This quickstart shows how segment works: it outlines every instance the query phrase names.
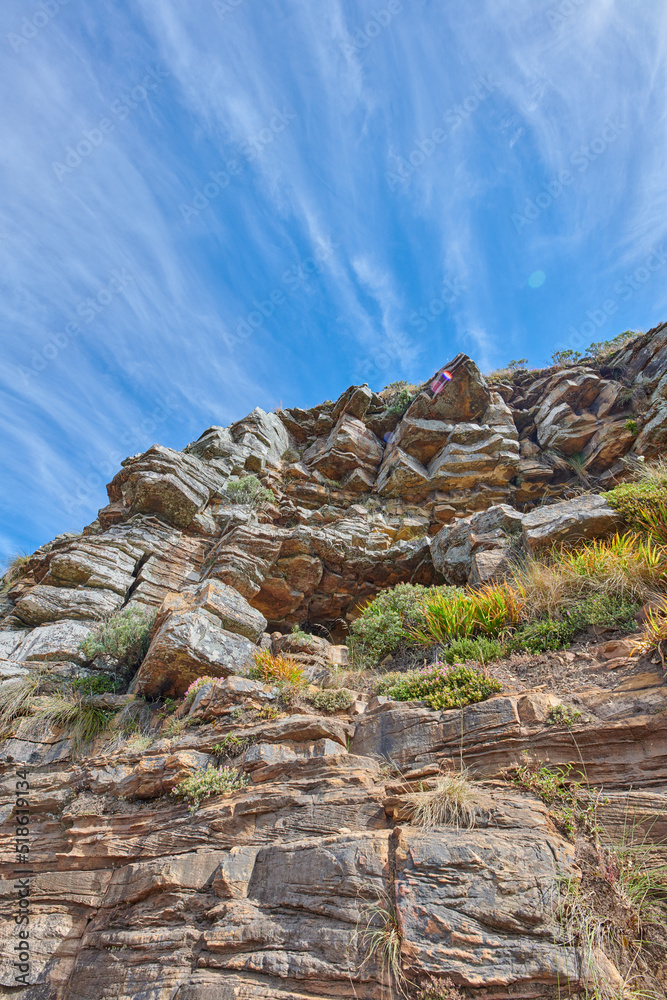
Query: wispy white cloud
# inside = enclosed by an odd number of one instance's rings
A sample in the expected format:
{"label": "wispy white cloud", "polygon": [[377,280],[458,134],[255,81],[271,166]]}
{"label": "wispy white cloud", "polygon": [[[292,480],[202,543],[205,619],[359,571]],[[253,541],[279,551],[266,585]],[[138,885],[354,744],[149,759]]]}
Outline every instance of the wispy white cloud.
{"label": "wispy white cloud", "polygon": [[[104,499],[104,474],[124,447],[148,447],[154,438],[180,448],[210,423],[227,423],[259,404],[306,402],[334,395],[354,379],[361,359],[385,358],[379,378],[417,377],[462,349],[490,368],[515,355],[546,356],[563,329],[602,298],[619,277],[665,239],[667,184],[664,175],[667,10],[633,7],[620,0],[584,0],[560,23],[548,14],[563,5],[531,0],[482,0],[481,5],[403,0],[402,10],[360,44],[374,8],[358,0],[241,3],[222,19],[209,1],[189,7],[175,2],[77,0],[15,53],[6,35],[20,29],[23,13],[7,4],[0,14],[0,37],[8,70],[0,80],[0,115],[4,137],[0,155],[0,313],[3,325],[0,416],[4,476],[0,493],[5,548],[27,547],[91,518]],[[665,307],[666,285],[654,280],[617,317],[622,325],[647,325]],[[518,233],[510,218],[568,166],[575,182]],[[404,183],[392,188],[385,176],[445,119],[447,136]],[[285,303],[248,338],[234,343],[229,333],[273,290],[283,289]],[[571,156],[593,142],[609,118],[628,124],[584,172],[572,167]],[[94,130],[107,117],[114,128],[59,181],[53,167]],[[80,315],[87,299],[101,295],[119,268],[132,279],[88,324]],[[415,313],[439,298],[448,280],[461,290],[424,324],[410,323]],[[235,160],[239,169],[223,189],[204,195],[210,177]],[[494,81],[492,92],[472,110],[474,87],[483,75]],[[55,351],[47,345],[75,320],[82,331]],[[167,396],[178,402],[154,428],[150,416]],[[526,278],[539,267],[548,275],[540,291],[529,291]],[[63,497],[78,489],[82,498],[74,513],[63,515]],[[156,88],[131,96],[150,70],[157,74]],[[276,111],[292,116],[279,131],[270,126]],[[287,284],[285,272],[306,267],[300,280]]]}

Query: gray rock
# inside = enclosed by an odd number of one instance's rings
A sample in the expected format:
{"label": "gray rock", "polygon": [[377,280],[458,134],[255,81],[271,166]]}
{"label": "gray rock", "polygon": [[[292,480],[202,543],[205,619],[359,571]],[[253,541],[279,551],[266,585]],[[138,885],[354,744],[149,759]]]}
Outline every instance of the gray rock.
{"label": "gray rock", "polygon": [[443,828],[430,832],[400,827],[396,855],[397,875],[396,894],[405,950],[423,971],[437,977],[445,971],[455,982],[468,987],[486,987],[491,980],[497,988],[509,988],[536,981],[552,984],[579,978],[575,950],[553,942],[553,898],[556,874],[575,876],[574,849],[559,837],[525,830],[460,830]]}
{"label": "gray rock", "polygon": [[147,653],[132,684],[131,692],[149,697],[174,697],[183,695],[190,683],[199,677],[207,675],[223,677],[233,673],[241,673],[252,666],[256,645],[243,637],[223,629],[212,615],[202,610],[169,613],[155,635]]}
{"label": "gray rock", "polygon": [[12,654],[12,658],[21,661],[52,661],[67,660],[84,664],[87,658],[79,649],[80,643],[90,634],[91,626],[80,621],[64,619],[52,624],[40,626],[32,630]]}
{"label": "gray rock", "polygon": [[530,551],[554,544],[572,543],[585,538],[603,537],[612,533],[622,527],[622,520],[618,512],[612,509],[603,497],[594,495],[577,497],[573,499],[538,508],[524,515],[522,519],[524,546]]}
{"label": "gray rock", "polygon": [[36,625],[68,619],[100,620],[119,609],[124,600],[120,595],[112,591],[99,588],[91,589],[85,588],[75,589],[38,584],[16,602],[15,614],[18,618],[30,625]]}
{"label": "gray rock", "polygon": [[18,648],[29,633],[25,628],[24,630],[14,630],[0,631],[0,659],[9,658],[14,650]]}

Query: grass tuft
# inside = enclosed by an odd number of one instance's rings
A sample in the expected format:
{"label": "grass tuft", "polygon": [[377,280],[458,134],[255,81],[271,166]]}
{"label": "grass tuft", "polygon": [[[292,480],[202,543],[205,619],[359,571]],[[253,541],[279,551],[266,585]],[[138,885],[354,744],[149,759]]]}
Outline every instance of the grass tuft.
{"label": "grass tuft", "polygon": [[0,739],[7,737],[12,731],[16,720],[33,714],[33,702],[38,693],[41,678],[37,672],[31,672],[27,676],[13,680],[4,682],[0,690]]}
{"label": "grass tuft", "polygon": [[361,944],[365,952],[365,957],[361,968],[373,959],[379,963],[383,975],[387,980],[387,985],[392,986],[405,997],[407,982],[402,969],[402,937],[395,905],[385,890],[376,890],[376,898],[372,900],[365,900],[362,905],[359,921],[363,927],[360,937]]}
{"label": "grass tuft", "polygon": [[295,685],[301,685],[304,681],[303,670],[299,663],[289,657],[273,653],[267,650],[261,650],[254,654],[255,667],[252,671],[252,675],[260,678],[265,681],[283,681]]}
{"label": "grass tuft", "polygon": [[410,823],[428,830],[440,826],[451,826],[458,829],[471,828],[475,825],[474,790],[466,771],[446,774],[439,778],[434,789],[416,792],[409,797],[408,803],[414,810]]}

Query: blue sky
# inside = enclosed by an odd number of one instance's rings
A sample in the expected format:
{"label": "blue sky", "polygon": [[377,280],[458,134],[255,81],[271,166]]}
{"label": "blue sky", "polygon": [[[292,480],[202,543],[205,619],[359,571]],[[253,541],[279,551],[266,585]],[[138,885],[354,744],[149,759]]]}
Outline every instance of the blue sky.
{"label": "blue sky", "polygon": [[0,151],[0,308],[2,312],[0,558],[33,549],[62,531],[81,529],[107,500],[104,487],[125,457],[158,442],[179,449],[212,424],[227,424],[258,406],[313,405],[362,380],[378,389],[394,379],[422,380],[459,351],[466,351],[487,371],[519,356],[543,365],[557,346],[581,347],[629,328],[646,330],[666,317],[667,207],[665,66],[667,10],[661,0],[388,0],[191,0],[42,0],[5,0],[0,17],[2,147]]}

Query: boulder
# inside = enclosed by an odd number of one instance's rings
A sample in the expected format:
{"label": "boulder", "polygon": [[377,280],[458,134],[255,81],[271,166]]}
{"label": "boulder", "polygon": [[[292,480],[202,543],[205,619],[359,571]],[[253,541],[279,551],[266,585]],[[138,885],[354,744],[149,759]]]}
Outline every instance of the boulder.
{"label": "boulder", "polygon": [[335,423],[341,415],[345,413],[362,421],[368,410],[374,395],[366,384],[361,386],[351,386],[343,393],[334,406],[331,415],[331,420]]}
{"label": "boulder", "polygon": [[89,768],[86,775],[86,782],[91,790],[99,794],[110,794],[115,797],[124,798],[153,799],[168,793],[190,775],[198,771],[205,770],[211,759],[210,755],[194,751],[183,750],[173,754],[161,754],[146,756],[135,762],[115,765],[108,764],[101,768]]}
{"label": "boulder", "polygon": [[524,546],[528,552],[555,544],[571,544],[586,538],[604,537],[622,528],[622,519],[617,511],[613,510],[603,497],[594,495],[579,497],[538,508],[522,516]]}
{"label": "boulder", "polygon": [[211,464],[203,461],[196,456],[155,445],[142,455],[125,461],[123,469],[114,478],[108,487],[109,501],[114,502],[122,501],[129,515],[139,512],[156,514],[175,527],[186,528],[197,514],[204,509],[210,498],[224,491],[227,476]]}
{"label": "boulder", "polygon": [[[509,496],[509,482],[516,474],[519,463],[518,435],[509,409],[499,394],[478,385],[478,402],[485,403],[478,423],[460,418],[447,421],[435,417],[435,408],[442,395],[455,392],[453,379],[432,402],[434,410],[424,412],[422,407],[415,408],[416,400],[406,413],[386,451],[377,479],[375,490],[384,496],[405,495],[418,499],[433,490],[461,491],[483,485],[503,491]],[[478,412],[464,392],[460,408],[460,413]]]}
{"label": "boulder", "polygon": [[230,706],[252,707],[256,704],[268,703],[276,700],[276,688],[248,678],[232,675],[220,680],[206,684],[199,688],[189,711],[190,717],[205,718],[215,718],[228,712]]}
{"label": "boulder", "polygon": [[464,354],[459,354],[444,367],[452,374],[452,381],[444,385],[443,389],[435,395],[429,390],[422,391],[411,404],[404,415],[404,419],[413,420],[418,419],[436,420],[448,422],[475,421],[482,417],[490,402],[490,390],[486,381],[473,361]]}
{"label": "boulder", "polygon": [[184,612],[169,612],[154,636],[148,651],[132,684],[131,692],[148,697],[181,697],[192,681],[203,675],[223,677],[233,673],[243,672],[252,667],[257,646],[246,638],[224,629],[214,615],[201,609]]}
{"label": "boulder", "polygon": [[582,457],[584,461],[584,467],[587,472],[600,472],[608,468],[629,451],[635,440],[635,433],[626,426],[627,418],[606,421],[595,433],[582,450]]}
{"label": "boulder", "polygon": [[263,615],[249,604],[247,600],[235,589],[218,579],[208,579],[195,586],[186,587],[179,593],[168,596],[162,604],[161,613],[201,609],[214,617],[222,628],[245,637],[254,643],[258,643],[268,623]]}
{"label": "boulder", "polygon": [[124,599],[114,591],[97,588],[93,589],[58,587],[38,584],[16,602],[15,615],[22,621],[30,625],[38,625],[68,619],[101,620],[120,608]]}
{"label": "boulder", "polygon": [[326,439],[316,441],[303,455],[304,462],[330,479],[339,480],[346,474],[360,468],[370,474],[374,474],[382,461],[383,444],[360,420],[347,413],[343,413]]}
{"label": "boulder", "polygon": [[543,448],[556,449],[566,455],[579,453],[595,434],[600,425],[598,419],[592,414],[585,412],[577,415],[567,403],[563,403],[547,411],[541,421],[536,417],[538,443]]}
{"label": "boulder", "polygon": [[496,505],[483,512],[474,514],[443,527],[433,539],[431,549],[434,566],[448,584],[481,584],[505,576],[509,570],[512,550],[520,539],[522,527],[522,515],[508,505]]}
{"label": "boulder", "polygon": [[40,626],[31,631],[11,655],[12,659],[23,661],[72,661],[84,664],[87,658],[79,649],[80,644],[90,633],[92,627],[80,621],[63,619],[52,624]]}

